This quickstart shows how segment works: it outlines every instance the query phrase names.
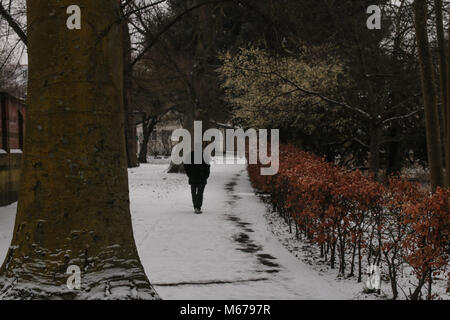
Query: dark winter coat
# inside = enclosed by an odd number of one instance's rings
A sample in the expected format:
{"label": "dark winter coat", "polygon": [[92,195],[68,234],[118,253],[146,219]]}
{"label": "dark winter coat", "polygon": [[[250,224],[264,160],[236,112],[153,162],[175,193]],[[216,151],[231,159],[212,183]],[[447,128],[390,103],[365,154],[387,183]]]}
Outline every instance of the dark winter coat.
{"label": "dark winter coat", "polygon": [[184,166],[186,173],[189,179],[189,184],[192,185],[207,184],[207,180],[210,174],[210,165],[208,164],[202,159],[202,164],[194,164],[194,154],[192,151],[191,156],[191,164],[186,164],[185,162]]}

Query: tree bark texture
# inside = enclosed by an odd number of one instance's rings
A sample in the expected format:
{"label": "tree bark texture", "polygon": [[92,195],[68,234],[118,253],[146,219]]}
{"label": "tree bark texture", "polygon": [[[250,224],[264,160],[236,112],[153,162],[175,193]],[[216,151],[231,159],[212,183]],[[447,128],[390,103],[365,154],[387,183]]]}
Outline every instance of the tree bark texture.
{"label": "tree bark texture", "polygon": [[[82,30],[67,30],[66,25],[66,8],[74,3],[69,0],[29,0],[27,5],[29,53],[29,89],[25,144],[18,209],[12,243],[0,272],[0,297],[16,299],[150,299],[157,298],[140,262],[133,235],[129,203],[124,132],[123,83],[123,29],[118,1],[114,0],[77,0],[82,12]],[[73,264],[81,268],[81,290],[68,290],[66,269]]]}

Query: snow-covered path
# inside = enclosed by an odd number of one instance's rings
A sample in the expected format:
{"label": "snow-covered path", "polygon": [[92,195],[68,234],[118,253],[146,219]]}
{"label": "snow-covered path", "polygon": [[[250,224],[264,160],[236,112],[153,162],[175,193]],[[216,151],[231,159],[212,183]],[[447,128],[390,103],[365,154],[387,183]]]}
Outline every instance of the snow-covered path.
{"label": "snow-covered path", "polygon": [[[352,299],[353,293],[332,279],[321,276],[309,266],[292,255],[275,237],[270,230],[264,214],[266,209],[264,205],[254,193],[247,175],[245,165],[212,165],[211,176],[205,191],[204,214],[194,215],[191,203],[189,186],[184,175],[166,173],[168,163],[143,165],[129,171],[131,206],[135,238],[141,258],[148,276],[163,299]],[[12,235],[16,204],[6,207],[0,207],[0,258],[2,262]]]}
{"label": "snow-covered path", "polygon": [[338,282],[326,280],[299,260],[283,247],[270,231],[264,215],[266,208],[255,195],[249,181],[245,165],[218,165],[212,166],[210,179],[205,191],[204,214],[196,216],[192,210],[189,187],[185,175],[165,174],[168,165],[145,165],[130,171],[130,183],[133,219],[137,245],[147,273],[162,298],[167,299],[346,299],[353,298],[351,292],[343,292]]}

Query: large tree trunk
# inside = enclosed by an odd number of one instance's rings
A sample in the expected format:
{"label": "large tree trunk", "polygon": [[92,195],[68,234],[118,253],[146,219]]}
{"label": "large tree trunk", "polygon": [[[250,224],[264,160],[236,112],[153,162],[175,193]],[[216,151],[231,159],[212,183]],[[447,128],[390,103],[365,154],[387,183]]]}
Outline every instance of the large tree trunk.
{"label": "large tree trunk", "polygon": [[443,185],[442,147],[440,135],[440,130],[436,97],[436,90],[434,84],[434,75],[432,59],[429,46],[429,42],[427,28],[427,17],[428,13],[426,0],[415,0],[414,5],[415,25],[419,58],[419,62],[421,69],[422,88],[425,111],[428,159],[431,175],[431,183],[433,191],[437,187]]}
{"label": "large tree trunk", "polygon": [[[158,298],[142,268],[134,240],[129,205],[124,129],[123,98],[123,27],[120,23],[120,7],[116,0],[78,0],[82,13],[82,30],[68,30],[65,25],[67,8],[73,2],[57,0],[28,1],[29,65],[28,105],[24,157],[18,209],[12,243],[0,273],[0,297],[5,298],[18,298],[119,299]],[[67,288],[67,268],[76,264],[81,270],[81,290],[72,291]]]}

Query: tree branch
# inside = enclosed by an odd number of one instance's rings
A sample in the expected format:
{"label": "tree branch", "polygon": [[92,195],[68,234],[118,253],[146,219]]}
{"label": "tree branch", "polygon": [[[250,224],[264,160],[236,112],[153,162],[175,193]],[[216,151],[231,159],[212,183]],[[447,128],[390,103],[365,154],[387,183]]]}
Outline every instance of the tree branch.
{"label": "tree branch", "polygon": [[382,121],[382,124],[385,124],[393,121],[405,119],[410,117],[420,112],[423,109],[419,109],[405,115],[393,117]]}
{"label": "tree branch", "polygon": [[132,62],[130,66],[132,67],[152,48],[162,35],[166,32],[174,25],[181,20],[184,16],[193,11],[205,5],[212,4],[216,4],[218,3],[234,1],[235,0],[217,0],[215,1],[206,1],[199,4],[193,6],[189,8],[180,14],[178,15],[159,32],[154,36],[152,40],[137,56]]}
{"label": "tree branch", "polygon": [[27,45],[27,36],[18,23],[14,19],[7,10],[3,7],[2,3],[0,3],[0,16],[1,16],[7,21],[9,25],[15,32],[19,37],[24,44]]}

